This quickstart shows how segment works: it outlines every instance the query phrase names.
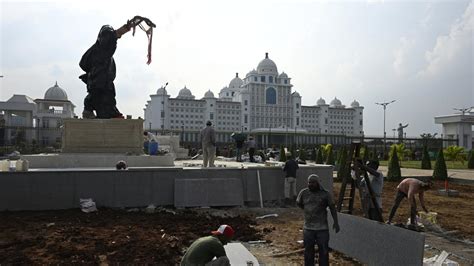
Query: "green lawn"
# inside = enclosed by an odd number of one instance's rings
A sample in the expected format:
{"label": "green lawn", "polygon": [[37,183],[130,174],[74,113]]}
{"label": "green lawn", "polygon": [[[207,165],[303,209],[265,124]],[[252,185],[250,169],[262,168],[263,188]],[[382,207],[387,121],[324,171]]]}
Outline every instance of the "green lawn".
{"label": "green lawn", "polygon": [[[421,161],[400,161],[401,167],[404,168],[408,168],[421,169]],[[467,169],[467,161],[463,164],[460,162],[458,162],[446,161],[446,165],[448,169]],[[386,166],[388,165],[388,161],[380,161],[380,165],[382,166]],[[431,165],[433,169],[436,161],[431,161]]]}

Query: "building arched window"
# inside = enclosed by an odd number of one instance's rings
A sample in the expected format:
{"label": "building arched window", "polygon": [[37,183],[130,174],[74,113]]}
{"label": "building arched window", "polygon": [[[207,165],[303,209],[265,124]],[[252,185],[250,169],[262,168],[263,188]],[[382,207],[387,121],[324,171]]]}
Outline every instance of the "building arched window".
{"label": "building arched window", "polygon": [[271,87],[266,90],[266,104],[276,104],[276,90],[273,88]]}

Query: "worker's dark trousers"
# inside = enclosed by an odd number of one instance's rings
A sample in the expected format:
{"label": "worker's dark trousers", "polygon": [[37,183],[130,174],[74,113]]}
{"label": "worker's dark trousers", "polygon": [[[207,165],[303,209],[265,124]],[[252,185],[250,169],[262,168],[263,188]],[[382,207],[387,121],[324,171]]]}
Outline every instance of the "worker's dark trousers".
{"label": "worker's dark trousers", "polygon": [[[400,191],[399,190],[396,196],[395,202],[391,210],[388,221],[391,222],[400,204],[400,202],[404,199],[402,198],[407,198],[407,194],[404,193]],[[415,201],[410,204],[411,205],[410,216],[410,222],[411,224],[415,224],[416,212],[416,203]]]}
{"label": "worker's dark trousers", "polygon": [[329,266],[329,245],[328,247],[329,239],[329,230],[312,230],[304,229],[303,236],[304,234],[304,249],[305,247],[304,256],[305,266],[315,266],[315,252],[314,245],[317,244],[319,251],[319,265],[324,266]]}
{"label": "worker's dark trousers", "polygon": [[249,158],[250,162],[255,162],[254,157],[255,152],[255,148],[249,148]]}

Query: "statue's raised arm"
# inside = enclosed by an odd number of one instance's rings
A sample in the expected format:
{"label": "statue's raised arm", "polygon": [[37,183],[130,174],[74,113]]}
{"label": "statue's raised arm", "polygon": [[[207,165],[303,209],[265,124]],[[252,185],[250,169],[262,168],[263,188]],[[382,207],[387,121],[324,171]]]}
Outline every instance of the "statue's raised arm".
{"label": "statue's raised arm", "polygon": [[[134,35],[136,26],[139,26],[147,35],[149,41],[148,46],[147,64],[151,64],[151,52],[153,28],[157,26],[145,17],[136,16],[115,31],[110,25],[104,25],[100,30],[96,41],[85,53],[82,57],[79,64],[81,68],[85,73],[79,77],[87,86],[87,95],[84,100],[84,105],[83,118],[99,118],[103,119],[116,118],[123,118],[123,116],[116,107],[114,80],[116,75],[116,68],[113,56],[117,47],[117,40],[133,28]],[[148,30],[140,23],[144,22],[148,26]]]}

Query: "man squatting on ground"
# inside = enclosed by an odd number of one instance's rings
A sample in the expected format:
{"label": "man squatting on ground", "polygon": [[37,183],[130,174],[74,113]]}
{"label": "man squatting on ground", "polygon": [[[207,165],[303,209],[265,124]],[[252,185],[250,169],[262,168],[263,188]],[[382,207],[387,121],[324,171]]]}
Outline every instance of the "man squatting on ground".
{"label": "man squatting on ground", "polygon": [[[230,265],[229,259],[227,258],[226,253],[224,247],[233,237],[234,231],[232,227],[228,225],[220,225],[216,231],[211,231],[212,235],[210,236],[202,237],[193,242],[184,255],[181,262],[182,266],[190,265],[195,266],[202,265],[225,266]],[[217,259],[213,260],[214,256]]]}
{"label": "man squatting on ground", "polygon": [[337,234],[340,229],[338,222],[337,212],[335,206],[332,195],[321,186],[318,180],[319,176],[312,174],[308,178],[308,187],[300,191],[300,192],[297,198],[297,205],[304,210],[304,228],[303,235],[305,252],[304,253],[305,266],[314,265],[315,250],[314,248],[315,242],[318,246],[319,252],[319,265],[329,265],[329,229],[327,219],[327,208],[328,206],[334,221],[333,228]]}
{"label": "man squatting on ground", "polygon": [[200,133],[203,153],[203,167],[215,167],[214,163],[216,150],[216,140],[215,131],[213,127],[212,128],[212,123],[211,121],[207,121],[206,126]]}
{"label": "man squatting on ground", "polygon": [[397,187],[398,191],[396,197],[395,202],[391,210],[387,223],[391,223],[392,220],[398,208],[400,203],[404,198],[408,198],[410,206],[410,225],[416,225],[415,219],[417,211],[415,196],[415,194],[419,193],[419,200],[422,207],[425,212],[428,213],[427,209],[424,202],[424,192],[432,187],[433,184],[432,181],[424,182],[420,180],[413,178],[405,178]]}
{"label": "man squatting on ground", "polygon": [[[355,168],[359,168],[368,172],[369,173],[368,178],[376,200],[380,213],[382,213],[382,201],[383,181],[384,177],[382,172],[378,171],[379,163],[377,160],[369,160],[366,165],[361,164],[361,162],[357,161],[353,164]],[[360,186],[362,189],[362,204],[364,205],[364,209],[369,211],[367,214],[369,219],[384,222],[378,217],[377,213],[376,208],[372,202],[369,191],[364,178],[360,179]]]}
{"label": "man squatting on ground", "polygon": [[284,188],[285,203],[287,204],[291,202],[293,203],[296,197],[296,173],[298,168],[299,168],[298,164],[294,159],[291,153],[287,153],[288,160],[286,161],[284,166],[283,169],[286,173],[285,177]]}

